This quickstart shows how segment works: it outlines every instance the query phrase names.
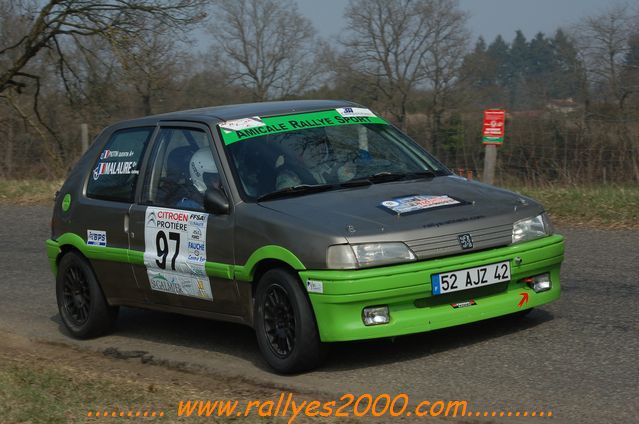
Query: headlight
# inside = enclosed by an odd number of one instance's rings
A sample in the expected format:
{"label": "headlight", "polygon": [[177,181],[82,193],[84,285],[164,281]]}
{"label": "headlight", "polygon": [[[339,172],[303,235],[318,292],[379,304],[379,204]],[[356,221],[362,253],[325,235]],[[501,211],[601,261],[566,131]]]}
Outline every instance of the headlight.
{"label": "headlight", "polygon": [[375,243],[329,246],[327,253],[327,264],[330,269],[351,269],[376,266],[411,261],[416,259],[415,255],[404,243],[398,242],[390,243]]}
{"label": "headlight", "polygon": [[549,219],[546,213],[543,213],[535,217],[521,220],[514,223],[512,233],[512,243],[516,243],[531,240],[552,234],[553,230]]}

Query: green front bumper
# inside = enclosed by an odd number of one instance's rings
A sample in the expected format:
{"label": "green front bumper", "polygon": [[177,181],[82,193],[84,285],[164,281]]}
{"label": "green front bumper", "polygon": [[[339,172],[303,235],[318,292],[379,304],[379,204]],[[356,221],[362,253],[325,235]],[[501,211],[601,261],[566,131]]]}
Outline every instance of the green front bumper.
{"label": "green front bumper", "polygon": [[[388,337],[428,331],[467,323],[504,315],[539,306],[557,299],[560,293],[559,273],[564,251],[563,237],[557,234],[537,240],[490,250],[419,262],[369,269],[351,271],[307,270],[299,273],[305,285],[308,280],[322,281],[323,293],[309,293],[322,341],[329,342]],[[499,262],[509,260],[511,264],[511,282],[492,285],[438,296],[431,296],[431,275],[439,273]],[[365,326],[362,321],[362,311],[366,306],[388,305],[391,318],[387,325]],[[552,289],[545,292],[537,293],[519,280],[542,273],[551,273]],[[454,309],[451,304],[474,299],[476,305]],[[518,306],[523,298],[522,293],[528,293],[528,302]]]}

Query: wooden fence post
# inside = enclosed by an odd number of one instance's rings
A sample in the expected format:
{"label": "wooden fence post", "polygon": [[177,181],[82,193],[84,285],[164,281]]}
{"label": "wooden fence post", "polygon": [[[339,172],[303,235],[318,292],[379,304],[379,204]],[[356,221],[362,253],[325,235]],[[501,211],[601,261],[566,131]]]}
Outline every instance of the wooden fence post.
{"label": "wooden fence post", "polygon": [[497,151],[497,146],[493,144],[486,144],[485,147],[485,156],[483,173],[482,178],[483,182],[487,184],[494,184],[495,169],[496,165]]}

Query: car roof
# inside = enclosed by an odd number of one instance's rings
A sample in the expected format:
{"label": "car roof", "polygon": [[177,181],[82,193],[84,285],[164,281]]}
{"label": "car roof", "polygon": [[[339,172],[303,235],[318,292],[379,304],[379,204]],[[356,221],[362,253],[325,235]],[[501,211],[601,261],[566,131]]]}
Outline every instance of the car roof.
{"label": "car roof", "polygon": [[294,100],[290,101],[278,101],[238,104],[218,106],[178,111],[139,118],[120,122],[110,127],[112,129],[117,129],[136,126],[153,125],[163,121],[184,121],[203,122],[212,126],[222,122],[234,119],[257,116],[270,116],[309,112],[346,107],[361,107],[361,105],[353,102],[341,100]]}

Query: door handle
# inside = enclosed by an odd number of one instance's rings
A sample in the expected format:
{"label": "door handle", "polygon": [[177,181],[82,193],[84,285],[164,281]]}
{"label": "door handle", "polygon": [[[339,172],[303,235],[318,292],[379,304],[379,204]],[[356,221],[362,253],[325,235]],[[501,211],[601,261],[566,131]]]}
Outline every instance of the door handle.
{"label": "door handle", "polygon": [[130,236],[132,238],[134,238],[134,233],[132,232],[130,232],[130,217],[129,213],[128,213],[124,215],[124,232]]}

